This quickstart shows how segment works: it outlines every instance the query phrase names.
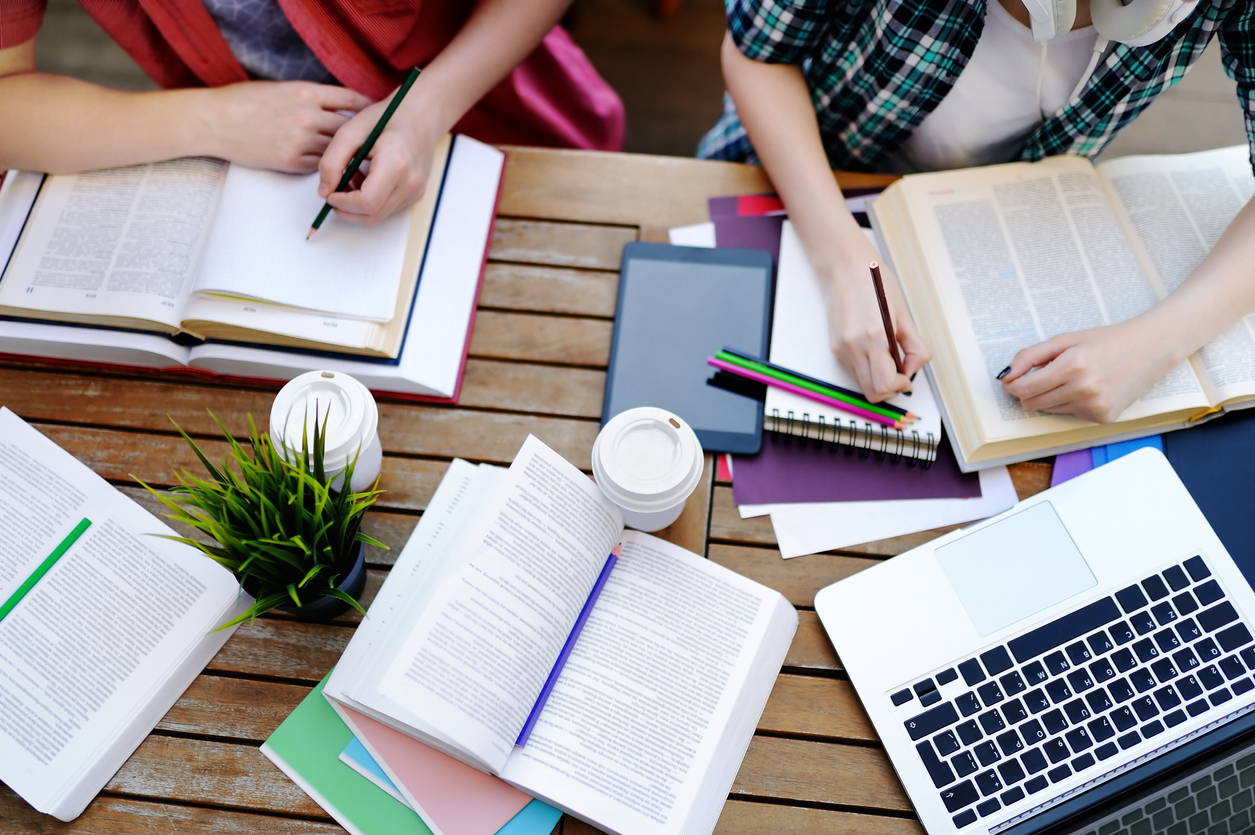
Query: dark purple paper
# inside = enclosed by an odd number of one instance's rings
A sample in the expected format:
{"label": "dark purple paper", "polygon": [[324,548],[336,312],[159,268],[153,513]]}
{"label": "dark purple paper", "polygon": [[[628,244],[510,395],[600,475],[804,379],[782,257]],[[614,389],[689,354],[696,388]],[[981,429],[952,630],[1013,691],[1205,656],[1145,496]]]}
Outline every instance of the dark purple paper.
{"label": "dark purple paper", "polygon": [[765,432],[762,451],[752,456],[734,456],[732,471],[734,498],[736,505],[844,501],[979,497],[981,493],[978,473],[965,474],[960,471],[948,440],[943,433],[936,460],[931,467],[909,466],[906,460],[877,459],[873,452],[861,458],[858,450],[852,447],[811,441]]}
{"label": "dark purple paper", "polygon": [[773,265],[778,264],[780,243],[784,216],[747,216],[727,215],[714,218],[716,246],[723,248],[733,248],[763,250],[772,255]]}

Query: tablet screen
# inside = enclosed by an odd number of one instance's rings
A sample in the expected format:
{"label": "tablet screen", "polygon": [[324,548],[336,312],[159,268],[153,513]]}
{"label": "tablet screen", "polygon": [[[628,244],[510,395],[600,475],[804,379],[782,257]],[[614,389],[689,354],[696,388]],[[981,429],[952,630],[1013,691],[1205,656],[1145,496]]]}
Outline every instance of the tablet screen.
{"label": "tablet screen", "polygon": [[714,371],[705,361],[725,346],[763,357],[767,347],[771,292],[771,257],[767,253],[750,250],[712,250],[651,244],[629,244],[625,250],[602,424],[620,412],[640,406],[656,406],[673,412],[689,422],[707,451],[756,452],[761,442],[762,403],[706,384]]}

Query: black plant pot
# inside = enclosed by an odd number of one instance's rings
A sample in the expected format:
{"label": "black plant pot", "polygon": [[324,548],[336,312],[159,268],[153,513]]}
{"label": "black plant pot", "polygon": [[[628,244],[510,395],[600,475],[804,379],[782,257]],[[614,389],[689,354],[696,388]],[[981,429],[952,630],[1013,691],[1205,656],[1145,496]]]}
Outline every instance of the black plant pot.
{"label": "black plant pot", "polygon": [[[313,622],[319,622],[329,620],[345,612],[350,608],[349,604],[333,596],[323,596],[317,599],[312,599],[298,607],[292,604],[277,607],[279,611],[286,613],[299,620]],[[341,576],[336,587],[355,599],[359,599],[365,589],[367,574],[365,562],[365,543],[357,542],[352,553],[352,563],[347,573]],[[258,590],[246,582],[244,586],[246,591],[257,597]]]}

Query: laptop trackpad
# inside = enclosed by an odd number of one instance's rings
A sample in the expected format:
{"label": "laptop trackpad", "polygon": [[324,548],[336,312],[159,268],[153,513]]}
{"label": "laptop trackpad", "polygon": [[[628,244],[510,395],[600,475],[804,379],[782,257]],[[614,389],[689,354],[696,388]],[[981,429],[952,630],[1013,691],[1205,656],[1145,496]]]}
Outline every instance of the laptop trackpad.
{"label": "laptop trackpad", "polygon": [[1032,615],[1096,585],[1095,577],[1050,503],[1043,502],[936,550],[936,556],[978,633],[985,636]]}

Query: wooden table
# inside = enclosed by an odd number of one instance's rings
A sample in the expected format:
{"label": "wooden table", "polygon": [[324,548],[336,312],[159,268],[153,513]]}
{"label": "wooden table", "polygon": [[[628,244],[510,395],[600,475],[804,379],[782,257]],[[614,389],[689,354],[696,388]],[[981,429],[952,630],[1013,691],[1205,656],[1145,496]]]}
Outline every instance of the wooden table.
{"label": "wooden table", "polygon": [[[369,549],[368,603],[415,525],[452,456],[505,465],[531,432],[586,471],[598,427],[622,246],[633,239],[664,240],[667,227],[705,222],[707,196],[770,191],[766,178],[754,167],[683,159],[512,148],[460,402],[456,407],[380,402],[385,495],[365,527],[392,550]],[[718,825],[721,833],[793,832],[880,835],[921,832],[913,811],[813,611],[813,594],[822,587],[937,535],[931,532],[788,561],[781,560],[767,519],[739,520],[728,484],[715,481],[708,459],[705,479],[667,538],[782,592],[800,611],[801,625]],[[0,785],[0,831],[55,833],[331,833],[343,830],[258,752],[258,746],[337,661],[355,627],[356,615],[318,626],[269,615],[241,628],[80,818],[67,825],[38,814]],[[6,405],[134,498],[159,513],[131,477],[169,486],[171,466],[197,466],[165,415],[171,416],[220,456],[224,449],[205,410],[212,409],[236,433],[245,433],[247,412],[264,425],[274,390],[102,373],[76,373],[32,363],[0,365],[0,405]],[[1029,463],[1012,468],[1021,498],[1045,488],[1050,464]],[[840,176],[848,187],[884,184],[886,177]],[[569,817],[558,828],[567,835],[594,831]]]}

